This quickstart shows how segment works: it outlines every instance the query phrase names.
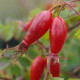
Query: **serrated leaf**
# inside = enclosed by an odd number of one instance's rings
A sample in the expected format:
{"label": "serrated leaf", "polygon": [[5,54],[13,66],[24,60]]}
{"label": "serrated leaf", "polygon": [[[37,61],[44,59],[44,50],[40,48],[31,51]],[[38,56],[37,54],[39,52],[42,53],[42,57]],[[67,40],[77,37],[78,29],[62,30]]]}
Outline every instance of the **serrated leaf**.
{"label": "serrated leaf", "polygon": [[[61,10],[60,16],[64,19],[70,18],[68,17],[75,13],[74,11],[70,12],[69,11],[67,8],[66,10],[62,11]],[[75,8],[73,9],[77,10],[79,9]]]}
{"label": "serrated leaf", "polygon": [[75,35],[79,40],[80,38],[80,28],[75,34]]}
{"label": "serrated leaf", "polygon": [[9,41],[13,36],[13,32],[14,28],[11,24],[9,24],[5,26],[2,32],[2,36],[5,41]]}
{"label": "serrated leaf", "polygon": [[64,19],[68,17],[68,16],[72,14],[72,13],[67,10],[63,10],[65,11],[61,11],[60,16]]}

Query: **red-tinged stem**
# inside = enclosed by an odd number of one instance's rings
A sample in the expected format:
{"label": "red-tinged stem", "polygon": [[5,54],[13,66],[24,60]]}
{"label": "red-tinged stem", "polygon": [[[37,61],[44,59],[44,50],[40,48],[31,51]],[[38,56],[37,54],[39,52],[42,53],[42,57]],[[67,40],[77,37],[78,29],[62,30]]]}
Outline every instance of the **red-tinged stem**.
{"label": "red-tinged stem", "polygon": [[60,8],[58,14],[59,17],[61,11],[65,5],[64,3]]}
{"label": "red-tinged stem", "polygon": [[59,4],[63,4],[62,0],[58,0],[58,2]]}
{"label": "red-tinged stem", "polygon": [[56,6],[51,8],[52,9],[49,9],[50,12],[58,7],[60,7],[62,5],[60,4]]}
{"label": "red-tinged stem", "polygon": [[80,1],[80,0],[72,0],[69,2],[73,2]]}
{"label": "red-tinged stem", "polygon": [[58,8],[56,8],[53,13],[54,14],[57,12]]}
{"label": "red-tinged stem", "polygon": [[49,72],[50,70],[50,65],[51,57],[48,57],[47,60],[47,70],[43,80],[46,80]]}
{"label": "red-tinged stem", "polygon": [[16,54],[17,56],[20,51],[21,55],[20,53],[20,57],[17,58],[14,62],[14,63],[26,52],[28,48],[29,47],[24,44],[22,43],[17,46],[12,48],[8,48],[7,46],[7,48],[3,50],[2,55],[3,56],[5,55],[3,54],[7,51],[5,50],[11,50],[15,51],[14,56],[13,55],[12,59],[16,57]]}
{"label": "red-tinged stem", "polygon": [[67,2],[64,2],[65,4],[69,6],[69,7],[73,9],[73,11],[75,11],[79,16],[80,14],[80,13],[73,8],[72,8],[71,4],[70,6]]}
{"label": "red-tinged stem", "polygon": [[9,78],[1,77],[0,78],[2,80],[11,80]]}
{"label": "red-tinged stem", "polygon": [[44,48],[47,53],[49,53],[49,49],[45,47],[45,45],[39,40],[37,40],[38,44],[39,44],[43,47],[41,48]]}
{"label": "red-tinged stem", "polygon": [[80,22],[76,24],[75,25],[68,29],[68,33],[72,30],[80,25]]}

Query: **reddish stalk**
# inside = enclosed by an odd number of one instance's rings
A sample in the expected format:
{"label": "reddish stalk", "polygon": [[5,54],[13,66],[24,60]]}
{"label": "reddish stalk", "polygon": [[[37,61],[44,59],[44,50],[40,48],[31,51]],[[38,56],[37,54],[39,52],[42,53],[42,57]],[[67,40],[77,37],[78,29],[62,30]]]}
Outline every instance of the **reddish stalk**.
{"label": "reddish stalk", "polygon": [[43,80],[46,80],[49,72],[50,70],[50,65],[51,57],[48,57],[47,62],[47,71],[46,72]]}
{"label": "reddish stalk", "polygon": [[[15,51],[14,56],[10,57],[12,58],[10,59],[17,58],[14,62],[16,62],[24,53],[24,51],[25,53],[27,49],[26,46],[25,47],[22,43],[16,46],[17,47],[9,48],[7,46],[7,48],[3,50],[2,55],[3,57],[4,55],[4,54],[7,50],[11,50]],[[19,54],[17,53],[21,53],[19,57],[15,57]]]}
{"label": "reddish stalk", "polygon": [[72,8],[71,4],[70,6],[67,2],[64,2],[65,4],[69,6],[69,7],[73,9],[73,11],[75,11],[79,16],[80,14],[80,13],[73,8]]}
{"label": "reddish stalk", "polygon": [[59,17],[61,11],[65,5],[64,3],[60,8],[58,14]]}
{"label": "reddish stalk", "polygon": [[49,9],[50,12],[58,7],[60,7],[62,5],[60,4],[56,6],[51,8],[52,9]]}

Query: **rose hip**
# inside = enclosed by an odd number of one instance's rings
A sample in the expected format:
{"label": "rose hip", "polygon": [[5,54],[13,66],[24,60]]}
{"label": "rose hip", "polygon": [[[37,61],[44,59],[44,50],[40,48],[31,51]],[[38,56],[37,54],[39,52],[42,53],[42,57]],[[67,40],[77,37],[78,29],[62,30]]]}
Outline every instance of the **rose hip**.
{"label": "rose hip", "polygon": [[[26,53],[26,51],[28,48],[30,44],[31,44],[43,36],[48,30],[52,22],[52,13],[49,11],[43,11],[39,13],[31,20],[31,21],[26,24],[26,26],[25,30],[27,30],[26,35],[25,33],[24,39],[19,45],[13,48],[14,49],[16,50],[15,54],[19,54],[17,53],[19,52],[23,53],[20,55],[22,56],[25,51]],[[4,50],[2,54],[3,56],[4,54]]]}
{"label": "rose hip", "polygon": [[51,54],[53,54],[53,56],[57,56],[59,52],[63,46],[64,43],[66,39],[67,33],[67,27],[65,21],[60,17],[58,16],[54,18],[52,22],[52,25],[50,27],[50,34],[49,32],[50,36],[50,44],[51,50]]}
{"label": "rose hip", "polygon": [[[59,77],[60,73],[60,65],[59,61],[56,63],[55,64],[53,60],[55,59],[51,59],[50,64],[50,73],[51,73],[53,77]],[[46,56],[44,60],[45,64],[45,67],[47,67],[47,58]]]}
{"label": "rose hip", "polygon": [[60,63],[58,62],[54,64],[53,61],[51,61],[50,66],[50,73],[51,73],[53,77],[59,77],[60,73]]}
{"label": "rose hip", "polygon": [[29,46],[31,44],[35,41],[37,40],[46,33],[50,26],[52,21],[52,13],[49,11],[43,11],[39,13],[35,16],[33,21],[32,22],[32,23],[29,28],[25,36],[23,41],[22,42],[22,46],[23,44],[26,48],[26,50]]}
{"label": "rose hip", "polygon": [[30,80],[40,80],[41,77],[43,73],[44,67],[44,59],[43,58],[38,56],[38,57],[35,58],[31,66],[30,75]]}

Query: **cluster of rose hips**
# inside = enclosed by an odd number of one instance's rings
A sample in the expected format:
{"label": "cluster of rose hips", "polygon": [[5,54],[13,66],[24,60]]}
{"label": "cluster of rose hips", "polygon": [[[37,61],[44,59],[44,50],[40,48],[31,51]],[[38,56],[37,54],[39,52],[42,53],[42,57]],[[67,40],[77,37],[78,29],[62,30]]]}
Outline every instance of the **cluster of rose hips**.
{"label": "cluster of rose hips", "polygon": [[48,57],[47,57],[46,56],[44,60],[43,58],[39,56],[35,58],[32,64],[30,74],[30,80],[40,80],[41,77],[43,73],[44,67],[47,66],[47,62],[48,64],[47,60],[48,58],[49,57],[51,58],[50,63],[50,73],[51,73],[53,77],[59,77],[60,70],[60,66],[58,54],[60,51],[65,41],[67,33],[67,27],[65,22],[62,18],[58,16],[54,18],[52,18],[52,14],[51,10],[47,10],[43,11],[39,13],[26,24],[23,30],[27,32],[26,33],[22,42],[16,47],[17,49],[16,53],[20,51],[21,52],[23,53],[20,55],[24,55],[22,54],[27,51],[27,50],[30,45],[31,44],[43,36],[48,30],[49,29],[50,29],[49,33],[50,41],[50,45],[51,51],[49,55],[48,54]]}
{"label": "cluster of rose hips", "polygon": [[[49,37],[50,35],[50,44],[51,52],[49,56],[52,56],[52,58],[50,62],[50,73],[51,73],[53,77],[59,77],[60,69],[60,64],[58,60],[59,58],[58,59],[58,54],[62,47],[65,41],[67,33],[67,29],[65,21],[60,17],[58,16],[53,19],[52,16],[52,15],[51,11],[46,11],[48,10],[44,11],[43,11],[37,14],[33,19],[28,22],[24,28],[25,31],[27,31],[23,41],[22,42],[19,47],[21,48],[24,53],[28,48],[30,45],[31,44],[43,36],[48,30],[50,27]],[[47,56],[44,60],[42,57],[39,56],[35,58],[32,64],[30,74],[30,80],[40,80],[41,77],[43,73],[44,68],[47,64]]]}
{"label": "cluster of rose hips", "polygon": [[[50,29],[49,31],[50,45],[50,49],[51,51],[49,55],[45,57],[45,59],[40,56],[36,57],[33,62],[31,66],[30,75],[30,80],[40,80],[41,77],[43,73],[45,67],[47,67],[47,71],[49,66],[49,69],[51,71],[49,71],[52,75],[54,77],[59,77],[60,73],[60,64],[58,54],[62,48],[66,39],[67,33],[67,27],[65,22],[59,15],[60,12],[64,6],[68,6],[69,10],[73,10],[78,14],[80,15],[80,13],[73,9],[71,5],[74,5],[72,4],[76,1],[80,1],[78,0],[70,0],[72,1],[62,3],[62,1],[60,0],[58,0],[61,4],[55,7],[50,9],[51,10],[46,10],[39,13],[27,23],[23,29],[26,33],[22,42],[17,46],[16,47],[16,55],[18,52],[22,52],[21,57],[25,51],[26,52],[29,46],[34,42],[41,38],[48,30],[49,29]],[[51,11],[56,8],[58,7],[61,7],[59,11],[58,16],[57,15],[54,19],[52,16],[52,12]],[[8,49],[5,49],[2,54],[3,56],[4,54],[4,52]],[[50,65],[48,64],[48,60],[50,59]],[[48,6],[52,7],[52,5],[47,6],[50,7]],[[56,11],[55,9],[54,13]]]}

